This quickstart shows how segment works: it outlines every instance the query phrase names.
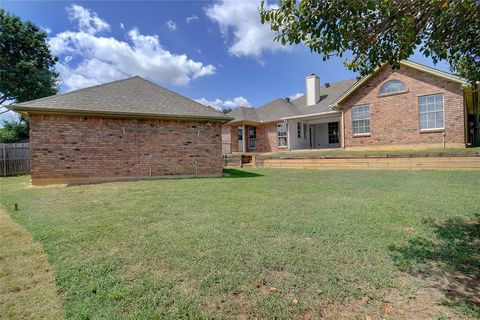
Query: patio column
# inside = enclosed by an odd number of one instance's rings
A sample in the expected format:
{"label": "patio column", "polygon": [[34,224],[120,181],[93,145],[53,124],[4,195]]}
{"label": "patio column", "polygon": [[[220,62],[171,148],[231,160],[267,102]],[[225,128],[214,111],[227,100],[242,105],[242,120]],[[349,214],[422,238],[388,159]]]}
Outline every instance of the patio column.
{"label": "patio column", "polygon": [[289,125],[288,120],[284,120],[285,124],[286,122],[287,128],[287,148],[289,152],[291,150],[290,133],[290,129]]}
{"label": "patio column", "polygon": [[343,110],[342,109],[341,116],[341,148],[344,149],[345,149],[345,115]]}
{"label": "patio column", "polygon": [[243,124],[243,131],[242,129],[243,137],[243,141],[242,139],[243,147],[243,152],[244,154],[247,150],[246,149],[246,137],[247,137],[245,124]]}

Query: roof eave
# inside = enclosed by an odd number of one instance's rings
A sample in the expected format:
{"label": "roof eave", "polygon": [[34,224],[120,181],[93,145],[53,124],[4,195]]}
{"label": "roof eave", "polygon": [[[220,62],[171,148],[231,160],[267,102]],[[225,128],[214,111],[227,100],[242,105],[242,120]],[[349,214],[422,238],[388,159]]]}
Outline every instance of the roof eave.
{"label": "roof eave", "polygon": [[323,112],[319,113],[311,114],[295,116],[285,117],[281,118],[281,120],[288,120],[299,119],[315,117],[323,116],[327,116],[340,113],[339,112],[334,110],[332,111]]}
{"label": "roof eave", "polygon": [[149,119],[179,120],[208,121],[225,123],[234,119],[230,117],[225,117],[186,115],[164,114],[138,113],[111,111],[101,111],[70,109],[44,108],[20,106],[18,105],[11,105],[7,108],[16,112],[30,114],[55,114],[68,115],[93,116],[116,117],[128,118]]}

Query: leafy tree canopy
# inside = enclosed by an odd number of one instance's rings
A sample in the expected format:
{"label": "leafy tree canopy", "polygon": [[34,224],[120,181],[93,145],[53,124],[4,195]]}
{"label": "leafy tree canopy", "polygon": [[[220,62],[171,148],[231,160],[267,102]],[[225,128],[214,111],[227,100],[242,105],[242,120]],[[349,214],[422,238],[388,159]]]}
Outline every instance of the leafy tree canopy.
{"label": "leafy tree canopy", "polygon": [[345,63],[350,70],[357,71],[364,75],[371,73],[375,68],[386,62],[398,69],[400,60],[409,58],[417,48],[426,56],[431,57],[434,62],[445,60],[449,63],[453,71],[473,82],[480,80],[480,2],[476,0],[364,0],[360,1],[324,0],[281,0],[278,8],[267,8],[263,0],[260,13],[262,23],[268,22],[272,29],[278,33],[275,39],[285,45],[303,43],[313,51],[322,54],[324,61],[334,55],[342,56],[347,53],[353,53],[353,58]]}
{"label": "leafy tree canopy", "polygon": [[[2,107],[7,103],[15,102],[19,103],[55,94],[58,90],[58,74],[52,69],[58,59],[51,54],[46,41],[47,34],[41,31],[37,26],[30,22],[22,22],[19,17],[9,14],[0,8],[0,114],[6,112]],[[13,142],[27,138],[29,134],[29,123],[27,118],[21,116],[18,121],[5,121],[0,129],[0,142],[6,143]]]}
{"label": "leafy tree canopy", "polygon": [[16,142],[20,140],[27,139],[29,136],[29,130],[28,119],[22,118],[18,121],[3,121],[3,127],[0,128],[0,143],[12,143]]}
{"label": "leafy tree canopy", "polygon": [[13,15],[0,8],[0,106],[8,101],[21,102],[48,96],[57,93],[58,74],[52,69],[58,59],[51,54],[48,46],[45,40],[47,34],[41,31],[37,26],[30,22],[22,22],[19,17]]}

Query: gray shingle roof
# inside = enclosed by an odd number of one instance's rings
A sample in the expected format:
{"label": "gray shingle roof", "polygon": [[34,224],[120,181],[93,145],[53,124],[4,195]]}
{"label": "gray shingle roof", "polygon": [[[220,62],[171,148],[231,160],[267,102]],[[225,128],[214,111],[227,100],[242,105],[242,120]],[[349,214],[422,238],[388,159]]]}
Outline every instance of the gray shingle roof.
{"label": "gray shingle roof", "polygon": [[136,76],[95,86],[17,104],[10,107],[13,111],[36,112],[59,112],[83,114],[102,114],[123,115],[133,117],[184,118],[189,119],[207,119],[223,121],[231,120],[231,117],[226,116],[222,113],[157,85],[140,77]]}
{"label": "gray shingle roof", "polygon": [[[227,113],[227,115],[235,119],[231,122],[243,121],[260,122],[266,122],[277,121],[287,117],[315,114],[333,111],[330,105],[342,94],[357,82],[356,78],[333,83],[331,83],[329,87],[323,86],[320,87],[320,100],[316,105],[306,106],[306,99],[305,95],[289,102],[284,99],[276,99],[256,109],[249,108],[240,108]],[[245,109],[249,111],[245,113]]]}

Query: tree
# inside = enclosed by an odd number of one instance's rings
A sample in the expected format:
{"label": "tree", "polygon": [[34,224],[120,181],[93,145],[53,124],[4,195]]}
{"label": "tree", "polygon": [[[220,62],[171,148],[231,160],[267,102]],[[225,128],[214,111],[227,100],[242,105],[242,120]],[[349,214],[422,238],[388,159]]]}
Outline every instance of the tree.
{"label": "tree", "polygon": [[[0,106],[4,107],[6,103],[18,103],[47,96],[52,95],[58,92],[58,74],[52,69],[58,59],[52,55],[46,41],[47,34],[39,29],[37,26],[30,22],[22,22],[19,17],[10,14],[0,8]],[[28,122],[21,118],[17,126],[25,122],[28,127]],[[0,110],[0,114],[6,111]]]}
{"label": "tree", "polygon": [[366,76],[376,68],[387,62],[395,68],[399,68],[399,62],[410,57],[417,48],[426,56],[430,56],[435,63],[445,59],[450,65],[453,71],[473,82],[480,80],[480,2],[476,0],[364,0],[360,1],[304,0],[281,0],[278,8],[267,7],[262,0],[260,14],[262,23],[268,22],[273,30],[277,32],[276,41],[280,41],[283,45],[303,43],[313,51],[322,54],[324,61],[335,55],[341,56],[350,52],[354,57],[344,63],[350,70],[357,71]]}
{"label": "tree", "polygon": [[47,34],[39,29],[37,26],[30,22],[22,22],[20,18],[5,12],[3,9],[0,9],[0,104],[10,100],[21,102],[48,96],[57,93],[58,74],[52,70],[56,62],[57,58],[52,55],[46,41]]}
{"label": "tree", "polygon": [[4,121],[3,126],[0,130],[0,143],[12,143],[29,137],[29,132],[28,119],[23,118],[21,117],[19,121]]}

